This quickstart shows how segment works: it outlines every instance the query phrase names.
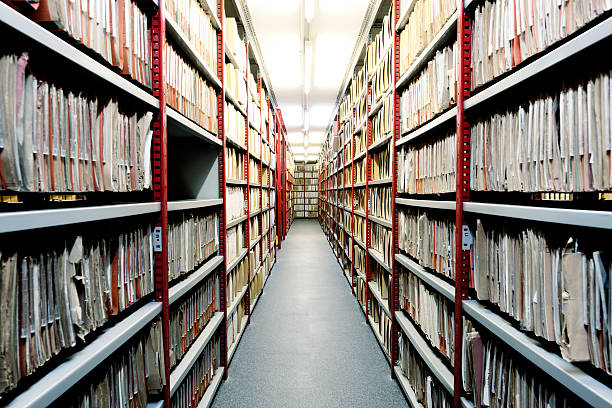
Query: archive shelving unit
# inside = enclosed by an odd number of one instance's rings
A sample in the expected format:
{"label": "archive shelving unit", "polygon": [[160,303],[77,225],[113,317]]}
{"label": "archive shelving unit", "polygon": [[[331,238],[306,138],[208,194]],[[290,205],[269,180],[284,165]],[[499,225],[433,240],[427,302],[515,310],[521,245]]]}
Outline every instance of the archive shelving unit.
{"label": "archive shelving unit", "polygon": [[[0,395],[3,405],[25,407],[55,404],[75,394],[92,378],[91,373],[100,372],[148,327],[161,318],[163,349],[157,350],[164,368],[162,393],[147,396],[150,407],[169,406],[176,393],[184,392],[184,386],[214,338],[218,349],[212,351],[219,366],[205,381],[206,390],[198,395],[199,405],[208,407],[227,372],[230,360],[276,260],[277,246],[282,238],[278,227],[281,223],[278,209],[281,174],[286,171],[285,161],[278,161],[279,147],[286,143],[280,125],[280,109],[276,107],[272,90],[260,67],[262,61],[244,1],[204,0],[192,4],[211,27],[212,58],[208,62],[181,27],[182,21],[173,18],[164,1],[137,2],[149,19],[151,89],[147,88],[126,77],[82,44],[75,45],[27,17],[29,7],[23,2],[0,3],[0,28],[7,38],[14,38],[21,51],[29,52],[31,60],[53,67],[46,72],[46,80],[56,77],[66,81],[65,72],[75,73],[68,81],[72,88],[86,90],[93,94],[102,89],[124,103],[153,112],[151,151],[151,188],[143,193],[95,193],[83,192],[29,193],[1,190],[3,211],[0,215],[0,232],[5,240],[27,232],[76,235],[85,229],[111,223],[123,224],[145,219],[152,223],[153,292],[140,298],[84,338],[78,347],[71,347],[54,356],[32,375],[23,377],[15,387]],[[169,225],[189,218],[191,213],[215,216],[214,250],[175,280],[169,278]],[[213,120],[205,126],[182,113],[181,109],[170,106],[169,68],[164,69],[169,45],[214,91],[216,102],[209,107]],[[170,320],[176,310],[188,302],[211,279],[216,279],[214,308],[198,328],[181,358],[171,367],[170,355],[171,335]],[[246,227],[244,258],[248,260],[248,278],[243,290],[245,318],[234,344],[227,344],[228,321],[239,302],[227,303],[227,276],[240,260],[227,258],[227,229],[240,223]],[[231,181],[226,176],[227,163],[226,151],[230,145],[240,148],[254,161],[251,180],[247,161],[244,167],[244,215],[237,220],[227,218],[226,190]],[[245,66],[239,79],[246,85],[244,105],[227,87],[226,62],[235,64],[239,55],[244,55]],[[230,138],[226,126],[229,105],[233,105],[245,121],[244,134]],[[238,49],[228,48],[225,25],[228,15],[237,20],[243,41]],[[250,194],[257,198],[253,206],[248,205]],[[254,240],[248,235],[252,221]]]}
{"label": "archive shelving unit", "polygon": [[[573,32],[564,32],[561,39],[527,56],[511,55],[513,64],[477,86],[473,85],[475,35],[472,31],[476,13],[489,2],[470,0],[458,2],[408,61],[403,53],[402,35],[419,36],[424,28],[415,11],[427,6],[423,0],[389,0],[375,2],[375,6],[367,15],[352,59],[350,73],[346,78],[338,99],[336,116],[328,131],[319,160],[319,221],[346,277],[390,365],[391,376],[396,378],[411,406],[422,406],[423,391],[414,388],[403,367],[401,351],[420,365],[433,384],[456,407],[474,406],[474,394],[465,390],[464,375],[466,334],[492,341],[515,364],[543,387],[578,404],[602,407],[612,406],[612,393],[610,376],[586,362],[573,364],[561,356],[559,345],[520,327],[519,323],[490,301],[479,300],[474,284],[474,245],[476,220],[483,219],[501,225],[525,226],[543,231],[592,235],[603,240],[612,225],[612,211],[605,200],[610,196],[609,187],[595,192],[552,191],[508,192],[477,191],[470,183],[475,160],[471,155],[474,144],[471,135],[474,124],[499,108],[506,109],[528,102],[544,93],[558,92],[577,83],[584,84],[596,74],[610,71],[609,59],[602,64],[598,56],[609,48],[612,36],[612,16],[609,10],[598,10]],[[409,127],[402,113],[403,95],[439,53],[454,44],[455,57],[453,98],[449,104]],[[405,151],[427,145],[454,131],[453,182],[449,191],[409,192],[400,186]],[[455,228],[450,236],[454,257],[448,264],[454,272],[454,279],[440,273],[400,245],[400,234],[405,234],[409,225],[400,222],[408,210],[447,220]],[[451,337],[432,339],[400,298],[409,277],[418,281],[427,294],[437,299],[437,307],[447,306]],[[390,129],[373,141],[373,119],[385,105],[373,93],[376,70],[386,54],[390,59],[392,84],[377,95],[391,95]],[[373,154],[387,145],[391,148],[391,178],[373,182],[372,175]],[[377,217],[372,210],[372,188],[382,184],[391,187],[390,217]],[[372,247],[372,229],[375,225],[391,231],[391,258],[388,263]],[[387,42],[377,42],[385,14],[390,17],[391,35]],[[383,292],[371,272],[381,266],[387,287]],[[365,180],[356,181],[356,172],[361,161],[365,162]],[[390,329],[380,324],[382,315],[391,320]],[[361,135],[365,133],[365,150],[360,147]],[[372,317],[373,306],[381,310]],[[379,57],[369,62],[371,53]]]}
{"label": "archive shelving unit", "polygon": [[312,211],[313,205],[318,206],[317,192],[318,186],[318,172],[316,163],[298,162],[296,163],[295,178],[295,193],[296,218],[317,218],[318,214],[317,207]]}

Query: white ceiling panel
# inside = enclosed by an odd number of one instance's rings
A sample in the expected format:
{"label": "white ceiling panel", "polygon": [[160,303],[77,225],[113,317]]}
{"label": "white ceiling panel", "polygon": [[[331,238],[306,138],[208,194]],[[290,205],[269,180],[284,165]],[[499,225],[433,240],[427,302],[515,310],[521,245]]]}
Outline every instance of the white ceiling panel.
{"label": "white ceiling panel", "polygon": [[[304,152],[304,131],[307,127],[307,151],[311,156],[318,155],[324,135],[323,133],[330,121],[335,102],[366,12],[370,0],[247,0],[257,37],[260,43],[265,64],[286,126],[289,133],[289,143]],[[304,79],[309,76],[305,73],[305,43],[308,39],[312,47],[312,58],[311,85],[306,97]],[[306,21],[305,12],[312,3],[313,16],[309,25]],[[303,122],[306,116],[308,120],[308,125]]]}

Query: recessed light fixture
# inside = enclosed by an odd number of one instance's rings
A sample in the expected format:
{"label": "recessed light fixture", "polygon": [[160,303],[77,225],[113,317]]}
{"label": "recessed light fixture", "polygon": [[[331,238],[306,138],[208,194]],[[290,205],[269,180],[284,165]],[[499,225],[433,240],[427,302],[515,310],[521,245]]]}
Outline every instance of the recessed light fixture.
{"label": "recessed light fixture", "polygon": [[[306,20],[310,24],[312,20],[314,15],[315,1],[316,0],[303,0],[306,2],[304,3],[305,9],[304,11]],[[330,0],[325,0],[328,1]]]}
{"label": "recessed light fixture", "polygon": [[310,91],[312,79],[312,43],[309,41],[305,41],[305,65],[304,70],[305,68],[304,75],[304,91],[305,95],[309,95]]}

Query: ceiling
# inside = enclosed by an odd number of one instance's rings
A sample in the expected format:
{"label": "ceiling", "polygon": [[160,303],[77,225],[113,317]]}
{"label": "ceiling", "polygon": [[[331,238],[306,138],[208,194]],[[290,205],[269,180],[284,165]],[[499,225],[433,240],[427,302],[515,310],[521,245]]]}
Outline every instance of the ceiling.
{"label": "ceiling", "polygon": [[[326,129],[330,123],[336,100],[370,0],[246,0],[269,77],[288,132],[288,139],[296,161],[317,160]],[[308,64],[308,46],[309,42],[311,46],[311,64]],[[307,24],[307,16],[312,21]],[[312,68],[309,74],[307,65]]]}

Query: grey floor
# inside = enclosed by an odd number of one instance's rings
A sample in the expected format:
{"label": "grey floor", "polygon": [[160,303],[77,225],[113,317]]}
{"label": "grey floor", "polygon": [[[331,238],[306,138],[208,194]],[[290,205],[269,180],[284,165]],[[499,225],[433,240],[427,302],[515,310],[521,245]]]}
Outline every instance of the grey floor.
{"label": "grey floor", "polygon": [[228,381],[223,382],[213,403],[213,408],[232,407],[369,407],[403,407],[408,405],[397,383],[391,379],[389,366],[359,307],[323,233],[316,220],[296,220],[282,246],[275,266],[234,357],[230,364]]}

